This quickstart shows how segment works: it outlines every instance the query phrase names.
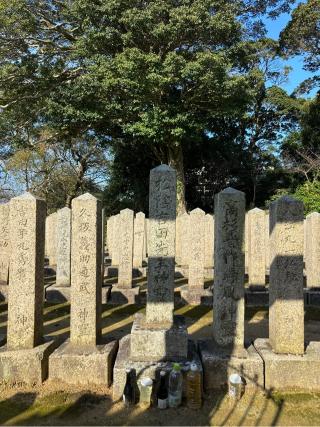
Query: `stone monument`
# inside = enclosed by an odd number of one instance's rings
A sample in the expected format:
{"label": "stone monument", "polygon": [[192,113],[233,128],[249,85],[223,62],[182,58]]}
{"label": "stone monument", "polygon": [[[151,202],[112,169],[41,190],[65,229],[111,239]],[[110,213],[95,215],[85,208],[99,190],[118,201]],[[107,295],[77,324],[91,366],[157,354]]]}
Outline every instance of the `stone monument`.
{"label": "stone monument", "polygon": [[143,266],[143,262],[145,257],[144,253],[145,241],[144,243],[145,235],[145,214],[142,212],[138,212],[135,217],[134,222],[134,236],[133,259],[133,268],[140,268]]}
{"label": "stone monument", "polygon": [[101,202],[93,196],[87,193],[72,200],[71,278],[71,294],[70,339],[64,343],[50,356],[49,369],[49,378],[72,384],[88,384],[109,385],[111,381],[112,367],[117,348],[117,341],[106,343],[101,340],[101,277],[102,215]]}
{"label": "stone monument", "polygon": [[284,196],[271,204],[270,211],[270,253],[271,257],[269,295],[269,339],[256,339],[254,345],[263,358],[265,367],[265,385],[268,389],[273,387],[277,389],[290,388],[304,388],[307,383],[309,389],[319,389],[320,365],[320,342],[311,342],[305,350],[304,331],[303,265],[303,203],[288,196]]}
{"label": "stone monument", "polygon": [[243,376],[248,386],[263,385],[263,362],[252,345],[246,348],[244,342],[244,250],[245,194],[232,188],[228,188],[215,195],[215,229],[214,258],[215,272],[214,278],[213,329],[213,340],[199,341],[199,348],[204,370],[204,385],[206,389],[215,388],[226,385],[230,374],[237,373]]}
{"label": "stone monument", "polygon": [[9,227],[9,203],[0,205],[0,300],[7,300],[8,296],[9,265],[10,248]]}
{"label": "stone monument", "polygon": [[188,335],[183,319],[173,315],[174,307],[175,226],[176,208],[176,172],[167,165],[162,165],[150,171],[148,250],[148,288],[146,312],[146,316],[140,314],[136,315],[130,336],[125,337],[121,340],[114,370],[114,387],[113,394],[115,399],[121,396],[125,381],[125,367],[130,367],[135,370],[137,377],[143,374],[154,378],[157,370],[164,366],[170,367],[171,361],[186,360],[188,356]]}
{"label": "stone monument", "polygon": [[[190,212],[190,231],[189,260],[188,281],[188,285],[181,287],[181,296],[183,300],[192,305],[198,305],[202,303],[212,304],[212,292],[204,288],[204,278],[205,256],[205,242],[206,220],[205,212],[198,208]],[[211,236],[213,239],[213,230]]]}
{"label": "stone monument", "polygon": [[248,229],[248,269],[249,285],[253,287],[265,287],[265,264],[266,260],[265,229],[265,212],[259,208],[254,208],[247,213]]}
{"label": "stone monument", "polygon": [[19,383],[38,384],[46,379],[48,370],[48,356],[55,349],[56,343],[52,340],[43,340],[43,313],[44,252],[46,205],[44,200],[35,197],[28,192],[20,196],[10,200],[10,214],[9,225],[12,249],[10,253],[10,279],[8,303],[8,323],[7,344],[0,348],[0,380],[11,383]]}
{"label": "stone monument", "polygon": [[[49,284],[46,288],[45,296],[47,301],[54,302],[59,302],[70,301],[71,266],[71,208],[65,207],[57,211],[56,215],[57,217],[56,227],[57,233],[57,250],[56,284]],[[47,217],[47,219],[51,217]]]}
{"label": "stone monument", "polygon": [[[110,303],[115,304],[130,304],[139,303],[139,293],[140,289],[139,286],[133,286],[132,280],[133,276],[133,249],[134,227],[134,212],[129,209],[125,209],[120,212],[119,221],[120,226],[118,231],[119,245],[118,284],[113,286],[111,292],[111,298]],[[141,246],[141,256],[142,254],[142,244]]]}
{"label": "stone monument", "polygon": [[71,212],[70,208],[66,207],[57,211],[57,262],[56,285],[59,286],[70,286],[71,280],[71,267],[70,263],[71,245]]}

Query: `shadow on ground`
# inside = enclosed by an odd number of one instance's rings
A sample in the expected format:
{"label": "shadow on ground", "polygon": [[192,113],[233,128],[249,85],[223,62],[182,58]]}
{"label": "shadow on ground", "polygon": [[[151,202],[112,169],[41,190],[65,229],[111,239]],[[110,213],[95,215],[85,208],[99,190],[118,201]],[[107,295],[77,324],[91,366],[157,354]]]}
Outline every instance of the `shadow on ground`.
{"label": "shadow on ground", "polygon": [[49,384],[44,384],[40,392],[18,392],[0,400],[0,425],[221,425],[315,425],[319,422],[320,408],[320,394],[267,394],[259,390],[245,394],[240,401],[234,401],[222,392],[213,393],[206,396],[202,408],[195,411],[183,406],[176,409],[159,410],[153,407],[147,409],[137,405],[126,409],[121,402],[112,403],[110,396],[110,390],[106,390],[102,393],[86,391],[80,392],[52,391]]}

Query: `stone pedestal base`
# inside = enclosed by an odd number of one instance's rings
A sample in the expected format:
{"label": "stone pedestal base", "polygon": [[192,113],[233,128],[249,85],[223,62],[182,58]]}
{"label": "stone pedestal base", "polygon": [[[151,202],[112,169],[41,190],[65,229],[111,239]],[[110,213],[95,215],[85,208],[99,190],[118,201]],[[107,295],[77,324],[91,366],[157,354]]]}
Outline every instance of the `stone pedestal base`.
{"label": "stone pedestal base", "polygon": [[90,384],[95,385],[100,385],[109,386],[112,381],[112,374],[113,366],[118,346],[118,341],[113,341],[104,345],[98,345],[94,347],[86,348],[72,346],[69,340],[61,345],[50,357],[49,362],[49,380],[57,380],[65,383],[77,385],[82,385],[86,386]]}
{"label": "stone pedestal base", "polygon": [[[116,400],[121,398],[124,388],[126,380],[126,369],[129,368],[133,369],[137,382],[140,378],[149,377],[154,380],[154,387],[157,387],[160,371],[163,370],[170,372],[172,368],[172,363],[176,360],[163,362],[147,361],[133,361],[130,357],[131,338],[129,334],[120,340],[119,349],[114,367],[113,376],[113,399]],[[195,361],[198,366],[198,368],[202,373],[202,366],[193,341],[188,341],[188,349],[186,361],[188,362]],[[184,380],[184,385],[187,383]]]}
{"label": "stone pedestal base", "polygon": [[229,354],[218,346],[213,340],[199,340],[198,346],[204,374],[204,386],[205,390],[215,389],[227,386],[229,376],[234,373],[238,373],[245,381],[246,387],[264,387],[264,382],[263,361],[253,346],[254,345],[249,346],[243,353],[244,357],[236,357]]}
{"label": "stone pedestal base", "polygon": [[126,304],[140,304],[140,290],[139,286],[135,286],[131,288],[128,288],[120,287],[117,285],[113,285],[111,290],[111,294],[109,304],[119,305]]}
{"label": "stone pedestal base", "polygon": [[174,360],[176,361],[183,360],[187,357],[188,339],[188,333],[182,316],[175,316],[173,326],[169,330],[166,326],[153,327],[145,323],[145,316],[140,313],[137,313],[132,327],[131,336],[131,351],[130,356],[131,360],[142,361],[155,361]]}
{"label": "stone pedestal base", "polygon": [[0,381],[10,384],[23,383],[30,385],[40,384],[48,377],[48,360],[49,356],[56,348],[59,343],[60,342],[51,340],[36,347],[31,349],[27,349],[11,350],[7,349],[7,346],[0,348]]}
{"label": "stone pedestal base", "polygon": [[315,289],[310,288],[306,290],[306,292],[307,304],[313,306],[319,306],[320,304],[320,290],[319,288]]}
{"label": "stone pedestal base", "polygon": [[297,389],[313,391],[320,391],[320,342],[311,342],[307,348],[305,354],[301,356],[295,355],[277,354],[273,352],[268,339],[258,339],[254,341],[254,346],[263,359],[265,370],[265,388],[269,390],[273,388],[277,390],[292,389]]}
{"label": "stone pedestal base", "polygon": [[[48,302],[56,303],[60,303],[68,301],[70,301],[71,295],[71,287],[63,286],[50,285],[46,287],[45,288],[45,300]],[[102,302],[103,304],[107,303],[110,297],[111,290],[111,286],[104,286],[102,289]]]}
{"label": "stone pedestal base", "polygon": [[[118,266],[114,266],[113,265],[105,267],[105,277],[111,278],[113,277],[117,277],[118,275]],[[147,273],[147,267],[141,267],[137,268],[133,268],[132,272],[132,276],[133,278],[146,277]]]}
{"label": "stone pedestal base", "polygon": [[0,284],[0,302],[3,301],[8,301],[8,297],[9,287],[7,283],[3,281],[1,281]]}
{"label": "stone pedestal base", "polygon": [[192,305],[201,305],[212,306],[213,304],[213,292],[208,289],[203,289],[190,288],[186,285],[180,288],[182,302]]}
{"label": "stone pedestal base", "polygon": [[[180,265],[176,265],[175,268],[175,277],[180,277],[182,276],[187,278],[188,276],[189,268],[188,266]],[[212,267],[205,267],[204,270],[204,278],[207,279],[213,279],[214,275],[214,268]]]}
{"label": "stone pedestal base", "polygon": [[269,293],[268,289],[264,286],[255,285],[251,285],[248,289],[245,290],[245,301],[246,305],[251,306],[268,306],[269,304]]}

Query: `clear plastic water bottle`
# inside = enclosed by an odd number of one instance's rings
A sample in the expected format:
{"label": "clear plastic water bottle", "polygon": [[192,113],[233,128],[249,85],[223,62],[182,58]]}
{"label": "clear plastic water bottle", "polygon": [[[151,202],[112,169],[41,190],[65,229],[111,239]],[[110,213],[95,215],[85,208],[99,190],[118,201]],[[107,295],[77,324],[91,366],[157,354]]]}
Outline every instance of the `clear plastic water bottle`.
{"label": "clear plastic water bottle", "polygon": [[181,405],[182,397],[182,375],[181,368],[179,363],[174,363],[173,366],[172,370],[169,377],[169,388],[168,399],[169,407],[173,408],[178,406]]}

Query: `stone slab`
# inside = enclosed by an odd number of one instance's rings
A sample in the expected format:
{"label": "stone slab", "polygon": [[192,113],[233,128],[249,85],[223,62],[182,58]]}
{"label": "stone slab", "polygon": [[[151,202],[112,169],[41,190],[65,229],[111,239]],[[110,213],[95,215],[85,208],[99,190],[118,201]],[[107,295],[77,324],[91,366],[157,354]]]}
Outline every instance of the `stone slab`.
{"label": "stone slab", "polygon": [[51,353],[55,350],[59,343],[59,340],[50,340],[31,349],[8,350],[6,345],[0,348],[0,381],[9,384],[25,383],[31,385],[40,384],[48,377],[48,360]]}
{"label": "stone slab", "polygon": [[140,287],[138,286],[133,287],[129,288],[125,288],[115,285],[113,286],[112,286],[109,304],[115,305],[126,304],[140,304]]}
{"label": "stone slab", "polygon": [[152,326],[145,323],[145,317],[142,313],[137,313],[134,320],[131,333],[131,352],[130,359],[140,361],[184,360],[187,356],[188,334],[184,319],[180,316],[175,316],[174,319],[173,324],[170,328],[160,324],[158,327],[154,324]]}
{"label": "stone slab", "polygon": [[245,358],[233,357],[225,352],[212,340],[199,340],[198,345],[199,353],[203,368],[204,376],[203,382],[205,391],[206,390],[222,388],[227,386],[229,376],[234,373],[238,373],[245,381],[246,387],[259,387],[263,388],[264,382],[263,362],[255,348],[251,344],[245,351]]}
{"label": "stone slab", "polygon": [[183,303],[186,303],[192,305],[199,305],[212,306],[213,304],[213,292],[208,289],[198,289],[194,288],[190,289],[187,285],[180,287],[181,299]]}
{"label": "stone slab", "polygon": [[112,381],[112,374],[114,362],[118,347],[118,341],[113,341],[103,345],[91,346],[73,346],[68,339],[50,356],[49,363],[49,379],[70,384],[86,386],[90,384],[95,385],[99,385],[110,386]]}
{"label": "stone slab", "polygon": [[320,342],[311,342],[308,346],[304,355],[295,355],[277,354],[273,352],[270,343],[268,339],[258,339],[254,341],[254,346],[264,361],[265,371],[265,387],[267,390],[272,389],[280,390],[291,389],[295,389],[313,391],[320,391]]}
{"label": "stone slab", "polygon": [[[125,384],[126,378],[126,369],[131,368],[135,373],[136,380],[147,376],[151,378],[155,381],[155,387],[161,370],[171,371],[173,362],[171,361],[162,362],[150,361],[134,361],[130,359],[130,353],[131,339],[130,335],[127,335],[121,339],[119,343],[119,349],[114,367],[113,376],[113,399],[116,400],[121,398]],[[187,362],[195,361],[198,366],[198,368],[202,373],[202,367],[200,359],[193,342],[189,339],[188,344]],[[186,390],[184,386],[183,391],[183,395],[185,395]]]}
{"label": "stone slab", "polygon": [[[69,301],[70,301],[71,287],[61,287],[53,285],[52,285],[45,287],[45,300],[49,302],[58,303]],[[109,286],[104,286],[101,291],[102,291],[102,302],[103,304],[108,302],[110,297],[111,291],[111,285]]]}

